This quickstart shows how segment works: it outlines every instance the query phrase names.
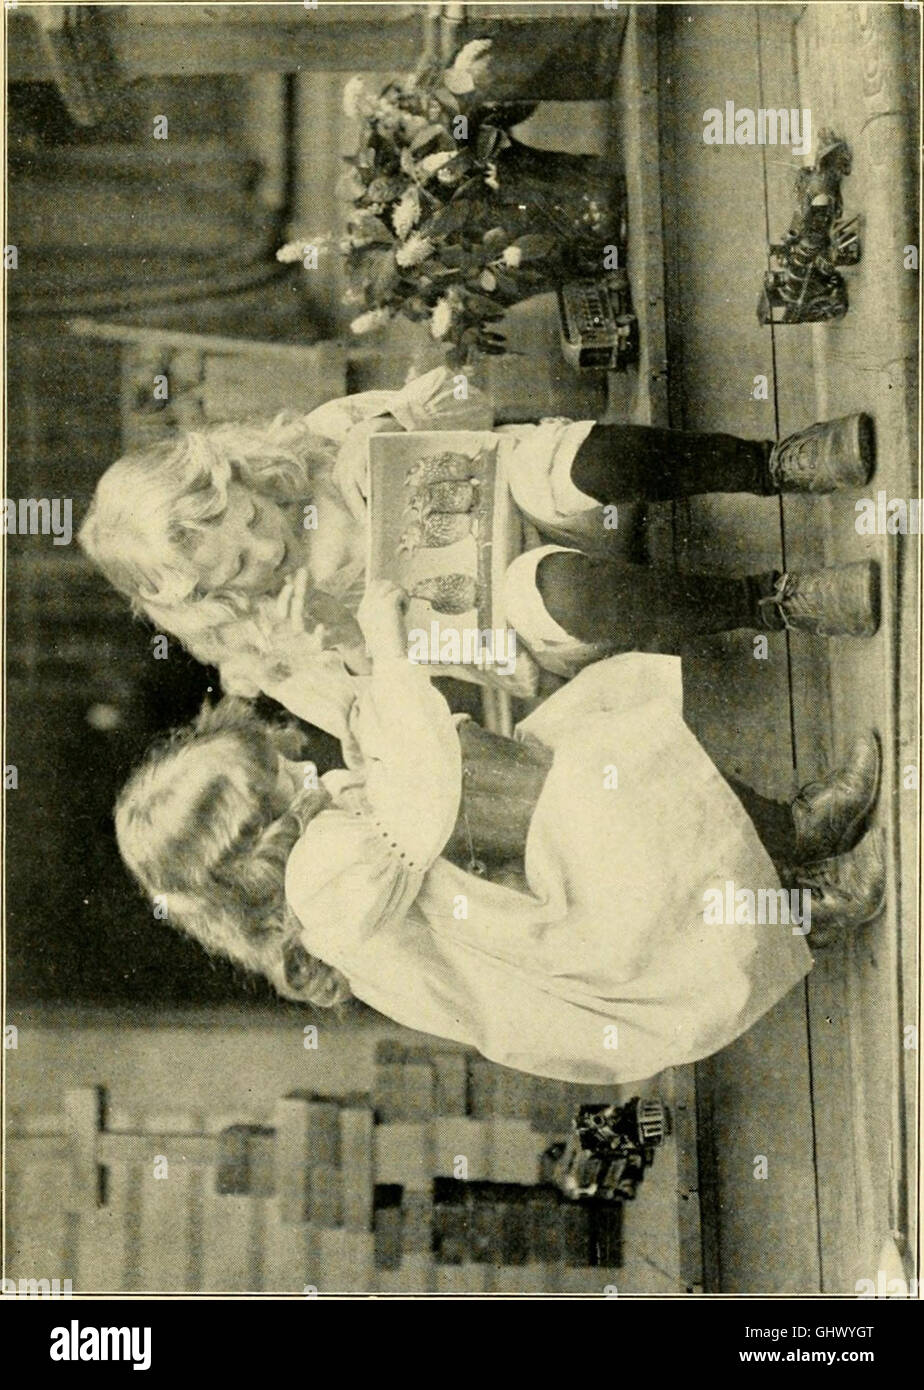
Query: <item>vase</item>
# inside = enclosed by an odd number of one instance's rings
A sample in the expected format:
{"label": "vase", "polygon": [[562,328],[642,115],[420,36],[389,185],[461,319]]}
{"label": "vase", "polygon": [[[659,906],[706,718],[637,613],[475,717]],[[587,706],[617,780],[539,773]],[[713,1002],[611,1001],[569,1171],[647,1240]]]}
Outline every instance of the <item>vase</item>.
{"label": "vase", "polygon": [[554,287],[564,280],[586,275],[597,276],[603,273],[606,248],[615,246],[619,253],[619,265],[623,265],[627,234],[625,178],[600,156],[543,150],[525,145],[512,136],[509,143],[496,157],[498,187],[484,203],[485,216],[504,228],[513,238],[538,234],[553,238],[553,245],[541,259],[521,266],[519,276],[527,295]]}
{"label": "vase", "polygon": [[[541,7],[511,6],[505,16],[498,16],[496,7],[467,6],[468,18],[457,38],[457,50],[477,39],[490,39],[490,47],[478,56],[471,70],[475,98],[484,102],[606,100],[611,99],[630,7],[607,7],[596,5]],[[490,19],[484,11],[494,9],[495,17]]]}

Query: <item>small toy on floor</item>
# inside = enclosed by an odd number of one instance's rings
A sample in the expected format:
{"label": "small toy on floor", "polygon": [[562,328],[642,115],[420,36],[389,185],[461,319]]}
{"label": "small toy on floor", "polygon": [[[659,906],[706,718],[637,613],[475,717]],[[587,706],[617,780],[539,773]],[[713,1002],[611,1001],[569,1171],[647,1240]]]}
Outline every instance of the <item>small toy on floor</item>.
{"label": "small toy on floor", "polygon": [[799,206],[781,243],[770,243],[771,269],[767,271],[758,306],[758,317],[760,324],[821,322],[842,317],[848,309],[847,285],[837,267],[856,265],[862,257],[857,216],[842,222],[841,179],[851,171],[851,154],[846,142],[825,130],[819,137],[819,152],[814,166],[800,171],[795,185]]}
{"label": "small toy on floor", "polygon": [[545,1180],[554,1183],[565,1196],[573,1200],[588,1199],[618,1201],[634,1199],[646,1169],[653,1164],[655,1149],[671,1131],[669,1111],[657,1097],[645,1099],[634,1097],[625,1105],[584,1105],[578,1108],[568,1140],[551,1145],[542,1157]]}

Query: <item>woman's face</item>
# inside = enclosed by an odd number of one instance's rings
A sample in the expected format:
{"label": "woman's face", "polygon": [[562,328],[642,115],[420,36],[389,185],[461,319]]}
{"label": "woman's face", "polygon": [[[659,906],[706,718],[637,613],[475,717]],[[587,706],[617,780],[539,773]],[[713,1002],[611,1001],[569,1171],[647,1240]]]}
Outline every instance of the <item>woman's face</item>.
{"label": "woman's face", "polygon": [[193,543],[192,562],[199,585],[210,592],[226,590],[252,594],[264,594],[278,591],[284,579],[298,564],[298,538],[286,511],[278,503],[254,493],[236,481],[228,484],[226,509],[221,518],[198,533]]}

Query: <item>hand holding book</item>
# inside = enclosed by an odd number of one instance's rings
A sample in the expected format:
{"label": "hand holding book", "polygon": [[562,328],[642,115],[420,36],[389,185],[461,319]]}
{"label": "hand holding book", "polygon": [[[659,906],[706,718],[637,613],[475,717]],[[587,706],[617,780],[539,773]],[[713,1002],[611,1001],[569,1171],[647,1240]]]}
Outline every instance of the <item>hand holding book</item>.
{"label": "hand holding book", "polygon": [[404,590],[392,582],[383,579],[371,582],[357,611],[357,621],[364,637],[367,651],[373,662],[407,657],[407,641],[405,628],[408,596]]}

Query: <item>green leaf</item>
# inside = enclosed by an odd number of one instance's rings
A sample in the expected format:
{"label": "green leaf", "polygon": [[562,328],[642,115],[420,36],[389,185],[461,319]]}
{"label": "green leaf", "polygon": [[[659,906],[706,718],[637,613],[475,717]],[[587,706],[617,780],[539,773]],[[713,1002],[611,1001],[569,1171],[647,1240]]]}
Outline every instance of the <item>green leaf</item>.
{"label": "green leaf", "polygon": [[509,236],[503,227],[498,226],[488,230],[483,237],[483,244],[490,249],[504,249],[508,244],[509,240]]}
{"label": "green leaf", "polygon": [[362,216],[350,219],[349,226],[350,232],[358,237],[363,238],[366,242],[379,245],[390,245],[395,241],[395,237],[384,222],[376,216],[367,213]]}
{"label": "green leaf", "polygon": [[435,279],[440,279],[459,275],[461,270],[457,267],[450,267],[432,259],[421,264],[418,268],[423,275],[431,277]]}
{"label": "green leaf", "polygon": [[481,294],[465,291],[465,303],[468,310],[486,319],[494,319],[503,317],[504,309],[494,301]]}
{"label": "green leaf", "polygon": [[363,268],[368,280],[369,290],[379,302],[392,292],[399,278],[398,269],[395,264],[393,256],[390,251],[377,249],[367,258]]}
{"label": "green leaf", "polygon": [[378,177],[368,185],[365,196],[373,202],[389,203],[399,198],[405,189],[406,185],[403,179],[391,177]]}
{"label": "green leaf", "polygon": [[440,85],[434,89],[433,94],[443,107],[454,113],[458,113],[461,109],[459,101],[453,93],[444,85]]}
{"label": "green leaf", "polygon": [[518,298],[520,294],[520,288],[515,278],[509,274],[497,268],[493,268],[492,272],[496,280],[498,290],[505,295]]}
{"label": "green leaf", "polygon": [[[411,141],[410,149],[418,158],[426,152],[426,147],[435,141],[439,140],[448,135],[444,127],[438,124],[429,124]],[[451,136],[447,137],[451,140]]]}
{"label": "green leaf", "polygon": [[452,200],[455,201],[465,198],[470,198],[473,193],[482,188],[483,184],[483,178],[479,173],[477,176],[467,179],[454,190]]}
{"label": "green leaf", "polygon": [[461,230],[465,226],[467,219],[467,211],[464,206],[458,203],[453,202],[446,205],[430,218],[426,226],[426,234],[432,236],[443,237],[453,232]]}
{"label": "green leaf", "polygon": [[447,171],[461,175],[469,170],[474,165],[474,157],[469,149],[460,149],[453,157],[445,163],[439,171],[440,175]]}
{"label": "green leaf", "polygon": [[514,244],[520,249],[522,261],[544,259],[553,254],[557,248],[557,243],[554,237],[543,234],[527,234],[518,238]]}
{"label": "green leaf", "polygon": [[498,128],[488,124],[483,124],[479,129],[476,140],[476,152],[479,160],[486,161],[491,158],[503,140],[503,134]]}

